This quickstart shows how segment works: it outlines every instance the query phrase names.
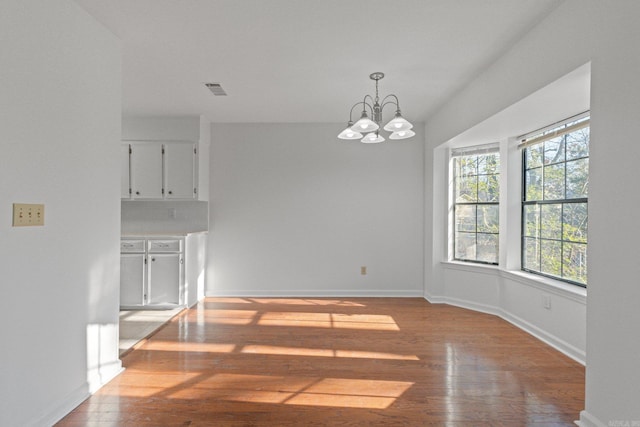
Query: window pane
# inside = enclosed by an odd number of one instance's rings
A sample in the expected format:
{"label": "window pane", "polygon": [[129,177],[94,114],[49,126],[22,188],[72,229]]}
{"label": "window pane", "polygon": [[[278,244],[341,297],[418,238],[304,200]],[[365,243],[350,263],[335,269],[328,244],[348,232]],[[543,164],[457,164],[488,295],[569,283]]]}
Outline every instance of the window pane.
{"label": "window pane", "polygon": [[529,169],[542,166],[542,144],[526,148],[525,151],[525,169]]}
{"label": "window pane", "polygon": [[477,176],[468,176],[466,177],[461,177],[456,180],[456,202],[477,202]]}
{"label": "window pane", "polygon": [[456,234],[455,247],[455,258],[465,260],[476,260],[476,233],[467,233],[461,232]]}
{"label": "window pane", "polygon": [[561,240],[562,236],[562,204],[546,204],[540,206],[541,214],[540,220],[541,226],[541,238],[554,239]]}
{"label": "window pane", "polygon": [[486,155],[478,156],[478,174],[485,175],[495,174],[499,172],[499,153]]}
{"label": "window pane", "polygon": [[557,241],[541,240],[541,272],[552,275],[561,276],[561,247],[562,243]]}
{"label": "window pane", "polygon": [[532,238],[524,238],[524,245],[523,268],[536,271],[540,271],[540,250],[539,243],[540,245],[540,240]]}
{"label": "window pane", "polygon": [[497,202],[499,198],[499,175],[479,175],[478,178],[478,202]]}
{"label": "window pane", "polygon": [[[587,249],[588,206],[587,202],[589,179],[589,143],[590,131],[588,127],[564,135],[553,138],[523,150],[524,178],[522,213],[522,269],[556,277],[569,282],[586,285],[587,273],[586,253]],[[569,122],[549,131],[548,134],[586,119],[582,118],[577,121]]]}
{"label": "window pane", "polygon": [[[466,261],[473,261],[497,263],[498,238],[493,236],[486,238],[481,237],[478,233],[478,227],[485,233],[498,233],[499,210],[498,206],[499,198],[499,153],[492,154],[459,156],[453,158],[455,198],[453,213],[454,229],[454,259]],[[479,240],[483,242],[479,248]]]}
{"label": "window pane", "polygon": [[485,233],[499,233],[499,205],[479,205],[477,208],[477,231]]}
{"label": "window pane", "polygon": [[563,211],[563,240],[587,243],[587,203],[565,203]]}
{"label": "window pane", "polygon": [[584,284],[587,282],[587,245],[582,243],[563,243],[563,277],[570,280]]}
{"label": "window pane", "polygon": [[525,180],[526,180],[525,185],[526,187],[525,200],[531,201],[534,200],[542,200],[542,168],[537,168],[526,171]]}
{"label": "window pane", "polygon": [[525,205],[524,210],[524,235],[531,237],[539,237],[539,225],[540,218],[538,205]]}
{"label": "window pane", "polygon": [[460,176],[473,176],[477,175],[477,161],[476,156],[463,156],[457,158],[460,166]]}
{"label": "window pane", "polygon": [[590,129],[591,128],[587,127],[571,133],[567,135],[566,144],[566,151],[567,160],[575,159],[576,158],[587,157],[589,154],[589,145]]}
{"label": "window pane", "polygon": [[544,142],[544,161],[545,165],[559,162],[563,162],[565,160],[564,145],[564,138],[565,137],[561,136]]}
{"label": "window pane", "polygon": [[565,167],[564,163],[547,166],[544,167],[544,200],[556,200],[565,198]]}
{"label": "window pane", "polygon": [[455,205],[455,230],[457,231],[476,232],[476,205]]}
{"label": "window pane", "polygon": [[490,263],[498,263],[498,235],[494,234],[483,234],[479,233],[477,236],[477,260]]}
{"label": "window pane", "polygon": [[588,171],[589,159],[587,158],[571,161],[566,163],[567,184],[566,193],[566,199],[587,197],[588,191]]}

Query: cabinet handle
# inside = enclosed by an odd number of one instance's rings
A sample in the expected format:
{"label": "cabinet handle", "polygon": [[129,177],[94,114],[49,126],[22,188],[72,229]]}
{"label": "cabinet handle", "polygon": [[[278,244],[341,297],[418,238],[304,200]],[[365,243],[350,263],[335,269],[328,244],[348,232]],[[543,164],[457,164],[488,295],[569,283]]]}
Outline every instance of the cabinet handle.
{"label": "cabinet handle", "polygon": [[151,261],[154,262],[155,262],[155,258],[152,258]]}
{"label": "cabinet handle", "polygon": [[171,196],[172,192],[171,189],[170,191],[169,189],[168,194],[170,194]]}
{"label": "cabinet handle", "polygon": [[136,191],[136,195],[139,195],[141,193],[138,191]]}

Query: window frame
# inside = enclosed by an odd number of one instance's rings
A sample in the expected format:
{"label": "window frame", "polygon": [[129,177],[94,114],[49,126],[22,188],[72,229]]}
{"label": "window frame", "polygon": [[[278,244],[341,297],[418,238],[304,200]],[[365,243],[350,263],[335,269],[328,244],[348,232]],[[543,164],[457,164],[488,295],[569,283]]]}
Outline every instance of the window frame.
{"label": "window frame", "polygon": [[[585,197],[567,198],[567,163],[590,158],[590,149],[585,156],[567,159],[567,136],[580,129],[590,128],[589,117],[589,112],[585,112],[529,134],[527,135],[538,135],[534,138],[530,138],[529,141],[540,139],[540,135],[550,129],[557,129],[563,126],[569,128],[577,124],[586,122],[586,124],[574,130],[561,134],[564,153],[562,161],[546,164],[544,162],[544,148],[543,148],[540,168],[542,180],[542,194],[540,200],[527,200],[527,172],[535,168],[527,168],[527,150],[555,138],[552,136],[533,143],[524,142],[529,138],[523,137],[517,138],[523,141],[521,145],[521,207],[520,212],[521,216],[520,233],[520,269],[525,272],[545,277],[587,289],[588,280],[583,283],[563,276],[565,267],[564,256],[564,249],[565,243],[574,244],[580,244],[585,246],[585,254],[588,247],[588,231],[584,243],[565,239],[564,226],[564,218],[565,206],[573,204],[584,204],[586,208],[586,216],[588,222],[588,191]],[[560,276],[542,271],[542,257],[539,253],[539,270],[534,270],[526,267],[526,239],[534,239],[538,242],[549,241],[558,242],[560,247]],[[539,221],[536,237],[527,236],[527,225],[526,206],[537,206],[539,216],[544,205],[560,205],[560,239],[542,238],[542,221]],[[545,200],[544,174],[546,166],[563,164],[563,186],[564,198]],[[588,261],[586,271],[586,277],[588,278]],[[590,135],[586,146],[590,146]],[[539,250],[542,253],[542,243]],[[587,168],[587,180],[589,173]]]}
{"label": "window frame", "polygon": [[[500,220],[501,190],[500,181],[502,173],[502,161],[500,158],[500,153],[499,144],[487,144],[489,145],[465,147],[464,149],[452,150],[449,157],[452,174],[450,197],[451,215],[451,234],[452,250],[450,258],[452,261],[493,266],[498,266],[500,261]],[[488,235],[495,236],[496,244],[495,262],[475,259],[457,257],[457,249],[459,232],[456,221],[456,213],[459,206],[472,206],[476,208],[475,213],[475,217],[474,232],[463,231],[464,234],[473,234],[477,248],[479,235]],[[476,167],[476,172],[474,176],[476,181],[476,188],[475,192],[476,198],[476,202],[458,202],[456,197],[458,184],[457,179],[457,170],[458,166],[457,159],[464,157],[475,157]],[[497,232],[478,232],[478,208],[481,206],[496,206],[498,211],[498,217]],[[480,176],[492,176],[497,179],[498,187],[498,198],[494,201],[478,201],[478,185]],[[498,168],[496,173],[488,174],[480,174],[478,168],[479,157],[493,155],[498,157]]]}

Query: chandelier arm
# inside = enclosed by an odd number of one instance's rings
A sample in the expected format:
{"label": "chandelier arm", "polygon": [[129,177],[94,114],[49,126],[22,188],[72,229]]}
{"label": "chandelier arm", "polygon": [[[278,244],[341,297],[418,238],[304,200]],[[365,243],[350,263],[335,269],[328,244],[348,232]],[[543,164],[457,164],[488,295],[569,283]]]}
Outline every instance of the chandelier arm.
{"label": "chandelier arm", "polygon": [[[400,110],[399,102],[398,97],[394,94],[390,94],[386,96],[385,97],[382,101],[382,108],[385,105],[390,103],[395,105],[397,110]],[[389,99],[391,97],[395,99],[395,103],[394,101],[387,101],[388,97]]]}
{"label": "chandelier arm", "polygon": [[353,121],[353,117],[352,116],[354,108],[359,105],[363,103],[361,102],[357,102],[359,103],[354,104],[351,109],[350,113],[350,117],[349,121],[351,122]]}
{"label": "chandelier arm", "polygon": [[[375,101],[373,97],[367,94],[368,95],[365,95],[363,100],[362,103],[366,105],[373,111],[373,104],[375,104]],[[366,102],[367,100],[367,98],[369,98],[371,102],[370,104]]]}
{"label": "chandelier arm", "polygon": [[359,104],[363,104],[363,111],[366,111],[366,108],[367,106],[372,117],[374,112],[373,105],[366,102],[367,97],[371,98],[373,100],[370,95],[366,95],[363,100],[362,102],[358,103]]}
{"label": "chandelier arm", "polygon": [[366,111],[366,107],[368,107],[370,111],[371,114],[373,114],[373,107],[365,101],[360,101],[353,105],[350,112],[350,120],[352,119],[352,115],[353,111],[354,108],[359,105],[363,105],[363,111]]}

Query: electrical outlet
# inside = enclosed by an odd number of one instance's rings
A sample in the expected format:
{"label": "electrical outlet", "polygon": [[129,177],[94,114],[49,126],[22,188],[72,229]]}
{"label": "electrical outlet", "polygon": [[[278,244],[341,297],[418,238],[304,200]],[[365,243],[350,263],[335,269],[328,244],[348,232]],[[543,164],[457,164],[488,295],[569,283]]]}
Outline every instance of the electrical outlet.
{"label": "electrical outlet", "polygon": [[25,204],[13,203],[13,227],[24,226],[44,226],[44,204]]}
{"label": "electrical outlet", "polygon": [[366,275],[367,273],[367,267],[365,266],[361,266],[361,275]]}
{"label": "electrical outlet", "polygon": [[551,308],[551,299],[550,295],[544,295],[542,296],[543,302],[543,307],[550,310]]}

